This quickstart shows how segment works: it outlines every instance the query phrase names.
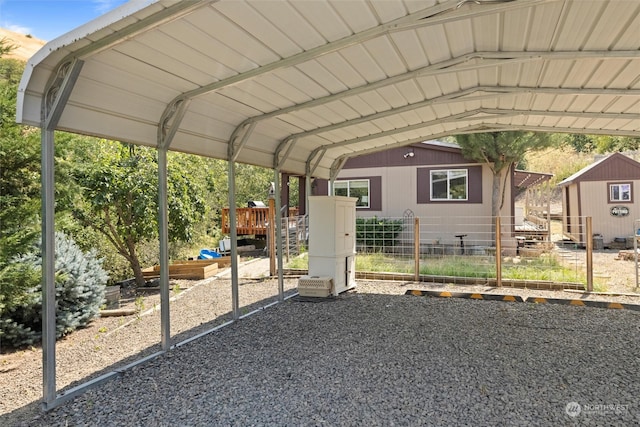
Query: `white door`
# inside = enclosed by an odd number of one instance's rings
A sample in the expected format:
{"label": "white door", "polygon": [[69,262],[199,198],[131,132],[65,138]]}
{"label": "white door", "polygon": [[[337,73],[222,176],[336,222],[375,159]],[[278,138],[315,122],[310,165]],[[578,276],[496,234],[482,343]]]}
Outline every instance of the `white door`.
{"label": "white door", "polygon": [[352,254],[355,246],[355,210],[353,204],[349,202],[338,202],[336,205],[336,250],[337,254]]}

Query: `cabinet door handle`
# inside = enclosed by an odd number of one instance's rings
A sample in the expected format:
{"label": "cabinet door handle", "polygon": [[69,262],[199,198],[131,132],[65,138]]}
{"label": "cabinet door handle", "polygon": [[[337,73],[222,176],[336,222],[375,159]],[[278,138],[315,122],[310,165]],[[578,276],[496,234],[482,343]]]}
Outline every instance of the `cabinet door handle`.
{"label": "cabinet door handle", "polygon": [[349,233],[345,233],[345,236],[349,236]]}

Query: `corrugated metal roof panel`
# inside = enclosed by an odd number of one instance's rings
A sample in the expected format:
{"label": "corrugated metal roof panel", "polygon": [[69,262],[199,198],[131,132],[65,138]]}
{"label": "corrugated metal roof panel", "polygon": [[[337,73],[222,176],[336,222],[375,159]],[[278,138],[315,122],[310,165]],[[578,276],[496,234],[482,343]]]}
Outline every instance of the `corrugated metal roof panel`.
{"label": "corrugated metal roof panel", "polygon": [[[230,136],[247,139],[236,159],[301,174],[312,164],[319,164],[314,173],[326,179],[340,157],[385,148],[387,144],[405,144],[446,134],[515,128],[640,135],[640,39],[637,32],[640,20],[640,3],[611,0],[539,0],[493,1],[428,0],[371,2],[366,0],[309,2],[297,0],[267,3],[253,0],[192,3],[161,0],[147,5],[127,6],[53,42],[31,60],[20,88],[18,119],[28,124],[40,124],[40,110],[45,89],[62,81],[51,76],[62,75],[76,55],[85,62],[57,128],[148,145],[158,145],[159,126],[178,126],[170,148],[226,158]],[[276,158],[267,159],[292,135],[299,139]],[[173,113],[186,105],[183,118],[177,121]],[[322,158],[309,155],[323,146]],[[252,135],[247,133],[251,123],[258,123]]]}

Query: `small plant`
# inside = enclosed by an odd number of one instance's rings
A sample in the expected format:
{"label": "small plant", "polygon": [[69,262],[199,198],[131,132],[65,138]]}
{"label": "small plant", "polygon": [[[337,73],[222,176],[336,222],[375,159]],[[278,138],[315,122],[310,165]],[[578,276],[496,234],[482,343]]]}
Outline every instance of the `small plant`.
{"label": "small plant", "polygon": [[290,261],[287,265],[287,268],[292,269],[298,269],[303,270],[308,268],[308,253],[305,253],[292,259]]}
{"label": "small plant", "polygon": [[175,295],[179,295],[182,290],[179,284],[174,284],[173,288],[172,286],[172,290],[174,294]]}
{"label": "small plant", "polygon": [[144,303],[144,299],[143,296],[137,296],[135,300],[135,304],[136,310],[138,314],[142,312],[143,311],[145,307]]}

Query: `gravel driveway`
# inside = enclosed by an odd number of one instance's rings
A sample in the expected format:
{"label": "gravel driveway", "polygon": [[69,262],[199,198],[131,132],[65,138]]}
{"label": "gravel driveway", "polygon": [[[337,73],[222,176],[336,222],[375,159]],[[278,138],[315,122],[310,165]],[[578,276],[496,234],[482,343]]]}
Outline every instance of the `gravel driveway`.
{"label": "gravel driveway", "polygon": [[[0,425],[57,426],[88,426],[329,425],[634,425],[640,424],[640,359],[636,348],[640,338],[640,312],[554,305],[428,298],[402,295],[408,288],[429,288],[425,284],[358,281],[358,289],[332,300],[312,303],[290,299],[176,349],[135,368],[47,414],[38,414],[36,402],[41,383],[37,367],[0,370],[0,401],[9,409],[0,412]],[[95,354],[134,358],[157,350],[158,313],[153,312],[125,325],[109,317],[59,343],[59,386],[87,376],[82,369],[115,368],[114,361],[97,359]],[[229,306],[229,280],[222,277],[190,289],[172,303],[172,332],[186,338],[224,320]],[[271,301],[278,282],[260,279],[261,260],[245,266],[239,294],[243,308]],[[294,291],[296,279],[285,280],[285,290]],[[106,334],[96,332],[99,324],[110,325]],[[96,351],[97,344],[110,352]]]}
{"label": "gravel driveway", "polygon": [[190,343],[134,369],[51,412],[24,425],[58,426],[133,425],[155,426],[340,425],[630,425],[640,423],[638,342],[640,337],[638,312],[566,306],[430,298],[388,294],[375,283],[362,284],[357,293],[347,293],[331,301],[312,303],[289,300]]}

